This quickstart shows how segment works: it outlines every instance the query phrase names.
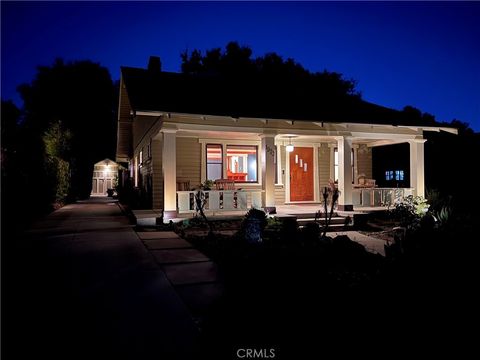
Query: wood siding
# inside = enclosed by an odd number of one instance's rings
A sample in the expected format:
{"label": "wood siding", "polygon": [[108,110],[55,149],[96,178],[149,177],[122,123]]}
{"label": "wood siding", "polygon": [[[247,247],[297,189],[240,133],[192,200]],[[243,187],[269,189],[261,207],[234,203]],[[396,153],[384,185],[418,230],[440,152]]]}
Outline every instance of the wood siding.
{"label": "wood siding", "polygon": [[176,165],[177,179],[189,180],[192,187],[200,185],[201,181],[201,145],[197,138],[177,137],[176,142]]}
{"label": "wood siding", "polygon": [[152,150],[151,169],[153,178],[152,179],[153,194],[152,195],[152,205],[153,209],[163,209],[163,190],[164,186],[163,182],[162,159],[162,150],[163,142],[159,139],[155,139],[157,140],[152,140]]}
{"label": "wood siding", "polygon": [[330,178],[330,166],[331,168],[330,159],[330,154],[331,150],[327,143],[322,143],[318,148],[318,166],[319,182],[320,194],[323,188],[327,186]]}
{"label": "wood siding", "polygon": [[155,136],[158,132],[160,128],[160,121],[155,117],[139,116],[135,116],[133,124],[133,146],[136,153],[139,152],[141,147],[145,147],[149,141],[151,137]]}
{"label": "wood siding", "polygon": [[[358,149],[357,152],[357,159],[358,175],[363,174],[368,178],[372,178],[372,149],[368,147],[364,144],[361,144]],[[355,183],[357,182],[356,180]]]}
{"label": "wood siding", "polygon": [[275,204],[278,205],[284,205],[285,203],[285,187],[281,185],[276,185],[275,188]]}

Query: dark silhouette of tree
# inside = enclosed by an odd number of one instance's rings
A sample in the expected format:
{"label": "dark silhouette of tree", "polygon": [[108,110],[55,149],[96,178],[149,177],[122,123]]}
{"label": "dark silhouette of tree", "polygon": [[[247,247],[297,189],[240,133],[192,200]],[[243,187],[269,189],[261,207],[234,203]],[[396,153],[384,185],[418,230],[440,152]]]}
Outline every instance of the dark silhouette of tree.
{"label": "dark silhouette of tree", "polygon": [[[44,133],[48,131],[52,125],[61,121],[63,129],[71,133],[71,137],[68,157],[62,160],[69,161],[71,173],[71,180],[70,197],[75,198],[84,198],[89,196],[91,189],[91,180],[94,162],[106,157],[114,157],[116,126],[114,115],[115,92],[110,75],[107,69],[90,61],[77,61],[66,63],[62,59],[57,59],[52,66],[39,66],[35,77],[31,83],[21,85],[18,89],[24,102],[24,125],[27,132],[41,140]],[[36,151],[43,154],[45,149],[37,142],[37,148],[30,147],[31,152]]]}
{"label": "dark silhouette of tree", "polygon": [[286,60],[274,52],[252,59],[252,50],[247,46],[241,46],[236,42],[229,42],[223,51],[219,48],[207,50],[203,56],[201,51],[196,49],[189,53],[187,50],[181,54],[182,63],[181,68],[183,73],[193,75],[214,75],[229,79],[240,79],[244,82],[251,81],[269,83],[273,87],[280,83],[287,85],[294,84],[296,89],[301,88],[308,88],[305,93],[313,91],[316,95],[321,94],[326,97],[351,96],[360,97],[360,93],[356,90],[356,82],[352,80],[347,80],[339,73],[326,71],[313,73],[307,70],[290,58]]}

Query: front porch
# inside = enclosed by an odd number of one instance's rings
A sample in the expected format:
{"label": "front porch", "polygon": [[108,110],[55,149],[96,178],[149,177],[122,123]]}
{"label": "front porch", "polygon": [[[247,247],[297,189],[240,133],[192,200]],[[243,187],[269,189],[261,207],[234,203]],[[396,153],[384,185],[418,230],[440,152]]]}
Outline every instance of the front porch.
{"label": "front porch", "polygon": [[[161,209],[165,220],[189,217],[197,211],[195,196],[197,189],[204,189],[206,181],[234,181],[236,187],[204,191],[206,213],[214,216],[243,214],[251,207],[266,209],[270,212],[280,214],[286,209],[286,216],[293,210],[287,206],[310,205],[319,210],[325,187],[332,187],[334,182],[339,191],[338,211],[353,212],[388,207],[409,195],[424,195],[424,140],[419,129],[386,125],[346,124],[330,124],[270,119],[246,119],[238,120],[221,117],[170,114],[159,121],[159,128],[152,132],[152,140],[146,151],[149,157],[145,159],[142,145],[137,148],[131,172],[137,185],[151,191],[153,208]],[[402,166],[393,165],[386,169],[389,177],[385,180],[385,171],[374,174],[372,163],[374,150],[390,145],[406,144],[407,160]],[[302,211],[309,212],[306,208],[302,207]],[[399,182],[390,181],[392,177]],[[178,186],[179,182],[187,186]]]}
{"label": "front porch", "polygon": [[[262,209],[262,190],[209,190],[201,192],[203,197],[204,205],[204,212],[212,216],[230,216],[237,215],[242,216],[251,208]],[[334,210],[338,213],[352,214],[365,213],[388,209],[408,196],[413,195],[413,188],[358,188],[352,190],[353,209],[349,211],[341,210],[336,206]],[[198,190],[190,191],[177,191],[177,213],[179,219],[190,217],[198,211],[198,206],[195,197],[198,193]],[[319,210],[323,210],[323,203],[317,202],[318,203],[294,204],[284,204],[276,206],[276,210],[273,214],[277,216],[287,215],[291,216],[315,213]]]}

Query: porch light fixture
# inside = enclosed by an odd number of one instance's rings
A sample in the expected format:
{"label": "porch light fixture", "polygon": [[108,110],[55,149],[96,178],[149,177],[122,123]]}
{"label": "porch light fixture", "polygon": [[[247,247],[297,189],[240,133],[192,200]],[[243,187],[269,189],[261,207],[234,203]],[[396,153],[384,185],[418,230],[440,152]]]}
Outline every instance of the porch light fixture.
{"label": "porch light fixture", "polygon": [[289,143],[286,147],[286,151],[288,152],[292,152],[294,149],[294,147],[291,142],[291,137],[289,137]]}

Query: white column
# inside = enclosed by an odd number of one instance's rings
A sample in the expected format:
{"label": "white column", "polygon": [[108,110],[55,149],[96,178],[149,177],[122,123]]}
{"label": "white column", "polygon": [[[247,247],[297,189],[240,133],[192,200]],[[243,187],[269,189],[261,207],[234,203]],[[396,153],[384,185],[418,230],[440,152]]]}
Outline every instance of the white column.
{"label": "white column", "polygon": [[353,145],[353,150],[354,168],[353,183],[356,184],[358,183],[358,153],[359,145],[357,144],[355,145]]}
{"label": "white column", "polygon": [[415,195],[425,197],[425,188],[424,165],[424,147],[425,139],[418,139],[409,141],[410,149],[410,187],[415,189],[412,191]]}
{"label": "white column", "polygon": [[352,164],[351,159],[352,139],[345,137],[338,137],[337,140],[338,154],[339,166],[339,170],[338,189],[340,193],[338,203],[338,209],[340,210],[349,211],[353,210],[352,189]]}
{"label": "white column", "polygon": [[164,219],[173,218],[177,216],[176,197],[176,130],[170,129],[162,129],[163,137],[162,165],[162,169],[164,185]]}
{"label": "white column", "polygon": [[262,134],[261,137],[261,157],[262,179],[262,190],[264,191],[262,197],[262,203],[263,207],[271,213],[275,211],[275,141],[275,134]]}

